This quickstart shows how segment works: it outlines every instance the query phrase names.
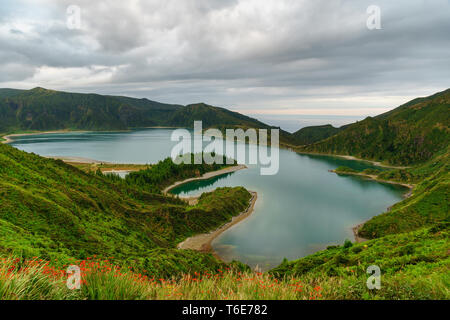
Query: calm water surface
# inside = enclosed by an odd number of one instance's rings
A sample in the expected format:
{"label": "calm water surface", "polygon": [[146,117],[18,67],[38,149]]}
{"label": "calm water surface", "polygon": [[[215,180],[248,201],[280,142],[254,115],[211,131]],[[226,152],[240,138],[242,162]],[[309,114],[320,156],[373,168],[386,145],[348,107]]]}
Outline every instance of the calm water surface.
{"label": "calm water surface", "polygon": [[[328,171],[342,165],[358,169],[374,167],[365,162],[347,160],[335,157],[301,155],[285,150],[280,150],[280,170],[276,176],[261,176],[259,167],[255,165],[243,170],[204,181],[195,181],[176,188],[172,192],[184,196],[191,196],[223,186],[243,186],[258,193],[254,214],[242,222],[226,231],[213,242],[214,249],[227,261],[235,259],[265,269],[278,265],[284,257],[291,259],[302,257],[333,244],[342,244],[345,239],[353,240],[352,227],[384,211],[388,207],[402,199],[405,188],[398,186],[369,181],[358,177],[340,176]],[[170,141],[171,129],[147,129],[127,132],[102,132],[51,134],[17,137],[11,144],[20,149],[46,156],[74,156],[119,163],[154,163],[169,156],[172,147],[175,143]]]}

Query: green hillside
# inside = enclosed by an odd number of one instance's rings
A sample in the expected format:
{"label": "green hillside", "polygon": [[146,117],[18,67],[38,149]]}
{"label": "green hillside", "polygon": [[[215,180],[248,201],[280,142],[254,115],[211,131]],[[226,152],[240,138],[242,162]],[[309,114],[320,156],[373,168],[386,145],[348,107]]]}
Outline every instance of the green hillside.
{"label": "green hillside", "polygon": [[[131,183],[125,184],[118,184],[112,179],[96,174],[88,174],[61,161],[48,159],[20,151],[3,143],[0,148],[0,254],[12,254],[27,257],[37,256],[46,259],[57,259],[66,261],[70,258],[84,259],[89,256],[114,257],[123,263],[132,259],[134,267],[140,267],[154,273],[162,273],[166,275],[198,270],[209,270],[223,264],[211,256],[193,252],[186,252],[175,249],[177,243],[194,234],[207,232],[215,229],[246,208],[251,196],[244,188],[222,188],[202,196],[196,206],[189,206],[184,202],[175,198],[149,193]],[[152,170],[164,172],[164,166],[160,164],[152,167]]]}
{"label": "green hillside", "polygon": [[191,104],[177,110],[171,115],[168,121],[171,125],[179,127],[192,127],[194,121],[202,120],[204,129],[218,125],[233,126],[239,125],[245,127],[264,128],[269,128],[271,127],[257,120],[241,114],[227,110],[227,109],[216,107],[202,103],[197,104]]}
{"label": "green hillside", "polygon": [[394,165],[410,165],[420,163],[431,159],[433,155],[447,146],[450,140],[450,89],[443,92],[424,98],[416,99],[389,112],[375,117],[371,117],[348,126],[337,134],[326,139],[301,148],[300,151],[333,154],[350,155],[370,160],[382,161]]}
{"label": "green hillside", "polygon": [[308,145],[325,139],[338,133],[343,128],[336,128],[329,124],[328,125],[316,126],[306,127],[301,129],[294,133],[293,132],[293,137],[298,145]]}
{"label": "green hillside", "polygon": [[100,130],[118,130],[132,127],[161,125],[167,119],[171,113],[180,108],[180,106],[162,104],[145,99],[134,99],[121,97],[105,96],[94,94],[84,94],[61,92],[39,88],[28,90],[15,91],[15,93],[0,91],[0,132],[6,132],[24,130],[48,130],[71,129]]}

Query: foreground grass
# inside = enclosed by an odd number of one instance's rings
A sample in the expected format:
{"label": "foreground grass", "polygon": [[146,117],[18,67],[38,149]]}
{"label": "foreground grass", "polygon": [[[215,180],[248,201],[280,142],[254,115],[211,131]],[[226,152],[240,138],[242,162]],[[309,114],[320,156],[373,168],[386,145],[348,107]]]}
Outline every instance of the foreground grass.
{"label": "foreground grass", "polygon": [[192,274],[170,279],[156,278],[138,273],[112,265],[108,260],[85,260],[77,262],[81,270],[81,289],[71,290],[67,288],[67,275],[65,271],[66,266],[59,268],[53,267],[47,262],[40,260],[23,260],[11,257],[0,259],[0,300],[309,300],[332,299],[449,299],[448,283],[435,276],[411,279],[399,274],[383,278],[381,290],[369,290],[366,286],[367,276],[351,272],[346,276],[331,277],[326,275],[286,276],[280,279],[271,274],[250,272],[239,272],[231,269],[221,270],[213,274],[208,272]]}

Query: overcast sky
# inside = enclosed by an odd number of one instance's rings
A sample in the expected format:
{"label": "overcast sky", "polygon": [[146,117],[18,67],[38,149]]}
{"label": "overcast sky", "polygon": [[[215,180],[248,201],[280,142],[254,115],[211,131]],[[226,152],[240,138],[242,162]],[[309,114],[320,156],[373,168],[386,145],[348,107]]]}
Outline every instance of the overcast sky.
{"label": "overcast sky", "polygon": [[[418,96],[428,95],[450,87],[450,0],[347,1],[343,0],[181,0],[116,1],[81,0],[0,0],[0,86],[27,89],[39,86],[59,90],[127,95],[165,102],[184,104],[203,102],[266,118],[293,119],[329,116],[360,117],[379,114]],[[381,10],[381,29],[368,30],[366,23],[369,16],[366,8],[376,4]],[[67,9],[71,4],[81,8],[80,29],[69,28]]]}

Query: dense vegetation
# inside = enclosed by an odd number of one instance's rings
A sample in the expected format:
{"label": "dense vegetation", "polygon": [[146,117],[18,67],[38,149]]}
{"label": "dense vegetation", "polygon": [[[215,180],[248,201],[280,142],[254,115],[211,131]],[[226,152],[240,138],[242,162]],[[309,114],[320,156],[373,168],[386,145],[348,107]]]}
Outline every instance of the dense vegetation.
{"label": "dense vegetation", "polygon": [[216,228],[247,208],[251,195],[243,188],[222,188],[202,196],[196,206],[190,206],[178,199],[148,192],[131,184],[117,184],[103,176],[86,173],[61,161],[48,159],[23,152],[4,144],[0,148],[0,253],[29,257],[37,256],[49,260],[57,259],[67,261],[70,257],[83,259],[89,256],[114,257],[124,263],[130,263],[155,273],[168,275],[195,270],[209,270],[223,264],[211,256],[193,252],[186,252],[174,249],[177,243],[194,234],[207,232]]}
{"label": "dense vegetation", "polygon": [[336,134],[345,127],[340,128],[336,128],[331,125],[323,125],[321,126],[316,126],[306,127],[301,129],[294,133],[293,132],[293,137],[298,145],[308,145],[325,139]]}
{"label": "dense vegetation", "polygon": [[375,117],[371,117],[348,126],[343,130],[325,140],[300,148],[301,151],[333,154],[350,155],[370,160],[382,161],[396,165],[408,165],[417,164],[429,160],[438,152],[447,146],[450,140],[450,89],[426,98],[416,99],[387,113]]}

